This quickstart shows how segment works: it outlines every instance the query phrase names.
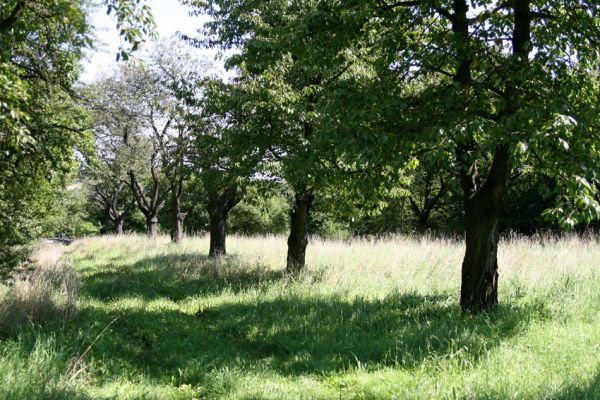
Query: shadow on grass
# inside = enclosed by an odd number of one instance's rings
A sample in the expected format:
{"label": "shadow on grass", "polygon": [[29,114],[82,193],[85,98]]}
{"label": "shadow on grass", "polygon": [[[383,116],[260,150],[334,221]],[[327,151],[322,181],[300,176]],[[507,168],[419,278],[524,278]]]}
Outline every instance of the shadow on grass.
{"label": "shadow on grass", "polygon": [[583,387],[575,385],[566,387],[560,392],[556,394],[554,398],[558,399],[562,399],[587,400],[595,400],[600,399],[600,369],[598,369],[593,379],[589,382]]}
{"label": "shadow on grass", "polygon": [[228,256],[218,260],[196,254],[179,254],[158,256],[143,259],[130,266],[117,266],[113,264],[109,264],[102,269],[87,276],[83,285],[83,294],[102,300],[114,299],[135,296],[150,300],[164,298],[176,301],[182,300],[190,296],[216,294],[226,289],[237,292],[281,279],[283,272],[269,270],[263,266],[259,265],[250,266],[244,265],[234,256]]}
{"label": "shadow on grass", "polygon": [[171,309],[160,310],[128,309],[108,314],[103,309],[87,308],[78,317],[104,324],[119,316],[110,331],[94,347],[94,358],[105,364],[104,370],[129,376],[133,371],[176,384],[197,384],[203,382],[211,371],[227,369],[256,370],[270,370],[286,376],[309,374],[327,374],[354,369],[372,370],[387,366],[412,368],[428,358],[456,358],[475,363],[482,354],[523,330],[532,316],[531,310],[501,308],[486,317],[464,317],[448,296],[426,296],[410,293],[397,293],[380,300],[353,299],[347,300],[335,296],[316,299],[287,293],[276,299],[251,304],[229,303],[207,309],[198,316]]}

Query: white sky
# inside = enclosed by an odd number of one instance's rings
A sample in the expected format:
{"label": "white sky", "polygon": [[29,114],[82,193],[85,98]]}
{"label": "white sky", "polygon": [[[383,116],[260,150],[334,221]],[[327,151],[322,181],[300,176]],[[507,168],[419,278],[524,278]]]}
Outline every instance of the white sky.
{"label": "white sky", "polygon": [[[91,22],[95,29],[96,40],[95,49],[89,51],[83,64],[83,71],[80,78],[84,82],[91,82],[104,73],[108,73],[117,65],[116,56],[120,43],[120,38],[117,31],[114,16],[106,15],[106,7],[100,5],[91,16]],[[201,28],[207,18],[203,16],[189,16],[189,7],[181,5],[178,0],[148,0],[147,2],[151,7],[157,27],[157,32],[160,38],[168,38],[173,36],[178,32],[194,37],[198,36],[197,30]],[[205,55],[211,59],[216,58],[217,52],[212,50],[202,50],[190,49]],[[215,64],[222,65],[222,61]]]}

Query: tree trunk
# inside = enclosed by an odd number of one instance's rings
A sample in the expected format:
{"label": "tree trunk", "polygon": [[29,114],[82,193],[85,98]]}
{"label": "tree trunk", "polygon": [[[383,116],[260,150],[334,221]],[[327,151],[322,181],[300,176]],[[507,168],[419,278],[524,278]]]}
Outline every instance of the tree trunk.
{"label": "tree trunk", "polygon": [[310,214],[310,209],[315,196],[312,193],[302,194],[297,193],[295,197],[295,204],[291,212],[290,217],[291,222],[290,227],[290,232],[287,243],[288,243],[287,261],[286,272],[292,274],[298,274],[305,266],[305,259],[306,249],[308,242],[308,226]]}
{"label": "tree trunk", "polygon": [[498,220],[493,209],[494,205],[474,204],[466,210],[465,222],[466,228],[466,249],[462,267],[461,302],[461,306],[464,311],[477,313],[488,310],[498,304],[498,267],[497,256],[499,236],[498,229]]}
{"label": "tree trunk", "polygon": [[123,234],[123,232],[124,218],[119,218],[114,221],[113,220],[114,226],[115,234],[119,236]]}
{"label": "tree trunk", "polygon": [[216,209],[209,213],[210,223],[210,242],[209,257],[218,257],[226,255],[226,231],[227,213],[220,209]]}
{"label": "tree trunk", "polygon": [[158,220],[156,216],[147,219],[148,235],[153,239],[157,238],[158,234],[157,228],[158,222]]}
{"label": "tree trunk", "polygon": [[208,212],[210,221],[210,242],[209,257],[217,257],[226,255],[227,216],[229,212],[243,197],[237,186],[232,185],[227,187],[222,191],[209,191],[207,199],[206,208]]}
{"label": "tree trunk", "polygon": [[173,202],[173,227],[171,231],[171,238],[174,243],[178,244],[183,240],[184,234],[184,222],[186,214],[181,212],[180,201],[179,196],[175,193],[172,198]]}
{"label": "tree trunk", "polygon": [[184,218],[185,218],[181,213],[177,213],[177,214],[174,219],[174,225],[173,229],[171,233],[171,238],[174,243],[178,244],[183,240],[184,234]]}
{"label": "tree trunk", "polygon": [[424,210],[423,212],[418,215],[418,217],[417,221],[418,227],[417,227],[419,232],[422,233],[426,232],[428,228],[428,223],[430,212],[430,210]]}
{"label": "tree trunk", "polygon": [[485,183],[478,192],[471,195],[465,194],[465,210],[466,250],[462,265],[461,304],[463,311],[471,313],[477,313],[486,311],[498,304],[498,263],[497,258],[499,237],[498,224],[506,204],[509,177],[510,175],[509,150],[508,146],[504,145],[499,147],[494,156],[494,160],[487,179]]}

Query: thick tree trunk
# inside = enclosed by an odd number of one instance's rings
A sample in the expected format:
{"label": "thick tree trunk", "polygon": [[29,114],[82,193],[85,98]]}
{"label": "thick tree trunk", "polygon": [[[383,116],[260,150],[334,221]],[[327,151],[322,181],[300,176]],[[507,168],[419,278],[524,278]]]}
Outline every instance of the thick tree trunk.
{"label": "thick tree trunk", "polygon": [[210,223],[210,242],[209,257],[218,257],[226,255],[226,234],[227,212],[223,212],[223,210],[216,210],[213,212],[209,213]]}
{"label": "thick tree trunk", "polygon": [[418,215],[418,219],[417,221],[418,227],[417,227],[420,233],[423,233],[427,231],[428,227],[428,223],[430,212],[431,211],[427,210]]}
{"label": "thick tree trunk", "polygon": [[114,221],[113,220],[114,226],[114,230],[116,235],[120,235],[119,236],[123,234],[124,218],[119,218]]}
{"label": "thick tree trunk", "polygon": [[466,210],[465,224],[466,228],[466,249],[462,267],[461,302],[461,306],[464,311],[475,313],[488,310],[498,304],[498,266],[497,257],[499,236],[498,229],[498,218],[494,209],[497,205],[480,203],[473,205]]}
{"label": "thick tree trunk", "polygon": [[149,236],[154,239],[157,238],[158,234],[157,225],[158,227],[158,220],[156,216],[147,219],[147,223],[148,233]]}
{"label": "thick tree trunk", "polygon": [[308,228],[310,213],[310,209],[315,196],[311,193],[306,194],[296,194],[295,203],[290,215],[290,232],[287,243],[288,243],[287,261],[286,272],[292,274],[298,274],[305,266],[305,259],[306,249],[308,242]]}
{"label": "thick tree trunk", "polygon": [[227,218],[229,212],[242,198],[242,194],[234,184],[226,188],[221,192],[209,192],[206,205],[210,221],[210,242],[209,257],[217,257],[226,255]]}
{"label": "thick tree trunk", "polygon": [[494,156],[494,160],[485,183],[477,192],[473,193],[474,186],[468,183],[476,179],[476,168],[471,167],[472,175],[466,174],[462,176],[465,193],[465,211],[466,249],[462,267],[461,298],[461,307],[465,312],[476,313],[487,311],[498,304],[498,263],[497,259],[499,238],[498,223],[506,205],[509,178],[510,174],[509,147],[505,145],[498,148]]}

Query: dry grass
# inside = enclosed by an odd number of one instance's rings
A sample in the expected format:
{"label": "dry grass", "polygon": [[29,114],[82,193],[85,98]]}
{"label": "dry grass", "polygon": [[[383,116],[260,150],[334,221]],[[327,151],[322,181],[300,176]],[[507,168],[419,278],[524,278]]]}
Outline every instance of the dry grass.
{"label": "dry grass", "polygon": [[[353,289],[365,293],[382,293],[391,290],[412,291],[423,293],[437,287],[451,288],[457,291],[460,284],[460,269],[464,251],[464,242],[453,238],[392,236],[379,239],[325,240],[313,237],[307,249],[307,266],[304,277],[309,283],[317,279],[327,287]],[[114,260],[117,267],[119,263],[130,265],[140,259],[161,259],[184,278],[191,278],[208,275],[226,279],[239,273],[249,272],[262,277],[269,272],[281,272],[285,265],[287,247],[285,237],[272,236],[254,237],[229,236],[228,241],[228,251],[232,256],[217,264],[205,258],[208,251],[208,241],[206,236],[188,237],[178,246],[171,244],[165,235],[153,241],[141,235],[121,237],[109,236],[78,240],[69,250],[80,267],[87,260],[92,265],[97,265],[98,258]],[[512,235],[502,239],[499,248],[499,265],[501,282],[516,281],[527,287],[542,286],[553,282],[561,276],[581,277],[597,272],[600,249],[598,238],[573,236],[541,236],[530,238]]]}
{"label": "dry grass", "polygon": [[51,244],[40,244],[33,253],[32,257],[34,268],[29,270],[17,272],[12,275],[8,285],[0,287],[0,333],[7,335],[25,326],[37,326],[53,321],[61,321],[64,325],[75,314],[79,284],[79,280],[74,269],[64,263],[61,258],[63,249],[61,245]]}

